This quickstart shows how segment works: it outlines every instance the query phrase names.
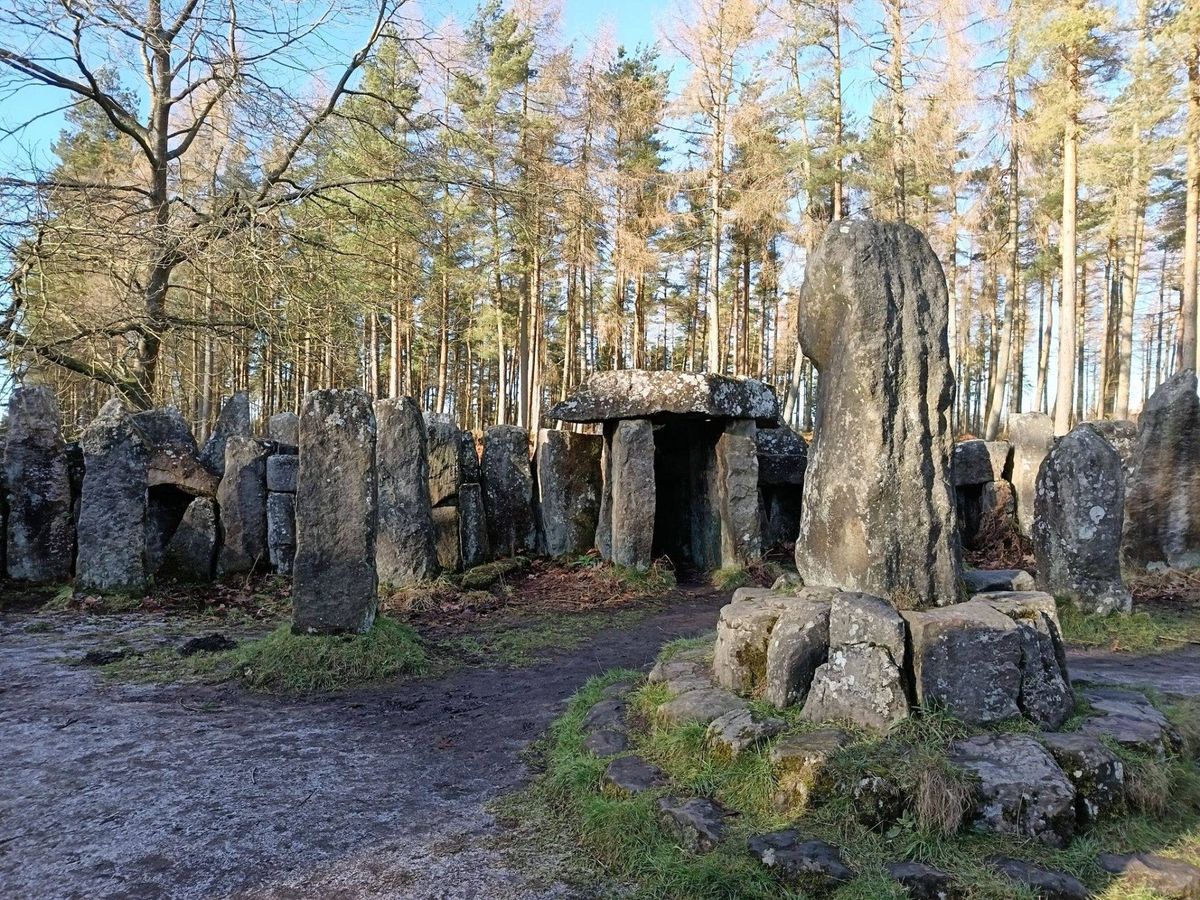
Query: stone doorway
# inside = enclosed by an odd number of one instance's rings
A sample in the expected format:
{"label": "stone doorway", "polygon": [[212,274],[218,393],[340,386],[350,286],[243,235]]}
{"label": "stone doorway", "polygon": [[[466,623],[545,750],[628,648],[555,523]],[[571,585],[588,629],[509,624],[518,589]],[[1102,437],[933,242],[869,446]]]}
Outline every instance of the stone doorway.
{"label": "stone doorway", "polygon": [[717,443],[724,429],[723,423],[707,420],[691,420],[672,418],[654,426],[654,465],[655,497],[653,554],[655,558],[668,557],[679,572],[702,571],[721,565],[721,530],[718,510],[714,506],[713,486],[710,477],[715,468]]}

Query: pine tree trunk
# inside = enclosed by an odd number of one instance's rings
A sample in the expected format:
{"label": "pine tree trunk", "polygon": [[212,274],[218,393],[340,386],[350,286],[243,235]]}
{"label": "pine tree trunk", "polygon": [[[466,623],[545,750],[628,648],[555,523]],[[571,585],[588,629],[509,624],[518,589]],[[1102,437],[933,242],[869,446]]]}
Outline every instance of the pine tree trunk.
{"label": "pine tree trunk", "polygon": [[1078,310],[1076,292],[1076,235],[1078,187],[1077,182],[1078,123],[1076,111],[1080,87],[1080,78],[1078,52],[1073,51],[1068,55],[1067,100],[1068,109],[1064,130],[1062,168],[1063,191],[1060,244],[1061,262],[1060,319],[1054,429],[1056,435],[1065,435],[1071,429],[1076,357],[1076,320]]}

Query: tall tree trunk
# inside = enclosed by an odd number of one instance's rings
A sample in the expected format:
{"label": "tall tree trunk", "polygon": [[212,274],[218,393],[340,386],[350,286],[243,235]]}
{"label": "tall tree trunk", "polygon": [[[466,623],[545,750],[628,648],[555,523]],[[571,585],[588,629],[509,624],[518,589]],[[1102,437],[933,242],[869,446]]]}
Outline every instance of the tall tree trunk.
{"label": "tall tree trunk", "polygon": [[1064,435],[1071,429],[1076,356],[1076,319],[1078,310],[1076,292],[1076,237],[1078,188],[1077,180],[1078,122],[1077,106],[1080,89],[1080,69],[1078,51],[1072,48],[1067,55],[1067,112],[1064,130],[1062,166],[1063,170],[1063,191],[1060,246],[1061,258],[1060,322],[1054,428],[1055,435]]}
{"label": "tall tree trunk", "polygon": [[1008,168],[1009,185],[1008,236],[1009,263],[1007,277],[1004,317],[1000,333],[994,379],[991,386],[990,410],[985,432],[986,440],[995,440],[999,435],[1012,350],[1013,329],[1020,297],[1017,289],[1020,264],[1019,255],[1020,244],[1019,235],[1019,163],[1018,118],[1015,78],[1010,64],[1007,80],[1008,92],[1008,114],[1010,118],[1010,152]]}
{"label": "tall tree trunk", "polygon": [[1197,369],[1197,266],[1198,232],[1200,228],[1200,35],[1194,35],[1187,59],[1187,99],[1186,148],[1187,157],[1185,230],[1182,295],[1180,309],[1180,341],[1179,360],[1181,369]]}

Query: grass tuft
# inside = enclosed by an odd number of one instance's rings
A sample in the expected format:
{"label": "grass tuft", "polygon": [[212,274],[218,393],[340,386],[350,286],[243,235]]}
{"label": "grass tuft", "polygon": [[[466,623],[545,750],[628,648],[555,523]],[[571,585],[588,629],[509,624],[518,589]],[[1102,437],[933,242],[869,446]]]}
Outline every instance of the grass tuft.
{"label": "grass tuft", "polygon": [[1179,648],[1181,644],[1200,641],[1200,618],[1189,611],[1158,609],[1136,611],[1130,614],[1116,613],[1104,616],[1084,613],[1068,600],[1060,599],[1057,604],[1064,640],[1071,645],[1081,647],[1095,647],[1134,653],[1160,652]]}

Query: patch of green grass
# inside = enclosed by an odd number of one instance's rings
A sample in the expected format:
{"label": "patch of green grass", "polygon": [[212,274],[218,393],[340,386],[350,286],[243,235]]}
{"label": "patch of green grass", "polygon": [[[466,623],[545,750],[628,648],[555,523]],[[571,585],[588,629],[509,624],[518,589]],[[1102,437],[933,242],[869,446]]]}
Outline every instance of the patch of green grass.
{"label": "patch of green grass", "polygon": [[1068,644],[1080,647],[1099,647],[1113,650],[1139,653],[1160,652],[1177,648],[1183,643],[1200,641],[1200,609],[1195,613],[1168,611],[1156,609],[1152,611],[1140,610],[1127,615],[1115,614],[1104,616],[1083,613],[1067,600],[1059,600],[1058,609],[1064,638]]}
{"label": "patch of green grass", "polygon": [[751,573],[741,566],[723,566],[713,571],[710,575],[710,581],[713,586],[724,591],[732,591],[752,583],[753,579]]}

